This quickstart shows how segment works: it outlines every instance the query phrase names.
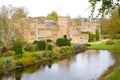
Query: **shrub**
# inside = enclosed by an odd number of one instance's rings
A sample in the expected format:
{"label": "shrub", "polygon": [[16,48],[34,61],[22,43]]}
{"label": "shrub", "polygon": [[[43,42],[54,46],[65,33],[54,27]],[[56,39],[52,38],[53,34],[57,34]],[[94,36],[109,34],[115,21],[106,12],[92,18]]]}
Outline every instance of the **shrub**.
{"label": "shrub", "polygon": [[18,66],[24,67],[24,65],[22,61],[21,60],[17,60],[16,62],[15,60],[15,65]]}
{"label": "shrub", "polygon": [[22,57],[21,60],[22,61],[24,65],[26,65],[34,63],[35,59],[36,61],[35,57]]}
{"label": "shrub", "polygon": [[66,46],[66,49],[69,51],[73,50],[72,49],[72,47],[70,46]]}
{"label": "shrub", "polygon": [[34,44],[38,44],[38,41],[36,40],[32,43]]}
{"label": "shrub", "polygon": [[3,47],[0,49],[0,53],[4,53],[8,51],[8,48],[7,47]]}
{"label": "shrub", "polygon": [[62,47],[62,38],[58,38],[56,42],[56,45],[60,47],[61,45]]}
{"label": "shrub", "polygon": [[98,29],[96,29],[96,41],[99,41],[100,39],[100,33]]}
{"label": "shrub", "polygon": [[11,50],[9,50],[5,53],[1,55],[4,56],[11,56],[15,54],[15,52]]}
{"label": "shrub", "polygon": [[59,52],[55,50],[52,50],[52,56],[54,56],[58,57],[59,56]]}
{"label": "shrub", "polygon": [[0,44],[2,44],[2,41],[0,39]]}
{"label": "shrub", "polygon": [[51,51],[47,51],[42,53],[42,57],[46,57],[47,58],[52,57],[52,52]]}
{"label": "shrub", "polygon": [[48,50],[52,51],[53,47],[52,45],[48,45],[47,50]]}
{"label": "shrub", "polygon": [[34,44],[29,43],[25,45],[24,48],[25,51],[29,51],[33,52],[34,51],[38,51],[39,50],[37,45],[35,44]]}
{"label": "shrub", "polygon": [[3,71],[4,67],[5,69],[4,61],[0,61],[0,71]]}
{"label": "shrub", "polygon": [[87,46],[85,45],[76,45],[78,46],[74,46],[73,48],[78,51],[83,51],[87,49]]}
{"label": "shrub", "polygon": [[8,50],[7,53],[9,55],[14,55],[16,53],[14,51],[10,50]]}
{"label": "shrub", "polygon": [[70,41],[68,39],[64,38],[58,38],[56,42],[56,45],[60,47],[63,46],[71,46]]}
{"label": "shrub", "polygon": [[15,51],[15,54],[21,56],[22,54],[22,44],[20,43],[14,43],[13,47],[12,48],[13,51]]}
{"label": "shrub", "polygon": [[38,41],[38,46],[39,50],[45,50],[46,49],[46,45],[45,41]]}
{"label": "shrub", "polygon": [[24,57],[35,57],[37,59],[41,59],[42,58],[40,53],[33,52],[31,53],[25,53],[21,56]]}
{"label": "shrub", "polygon": [[11,50],[15,51],[15,55],[17,55],[14,57],[18,58],[16,57],[21,57],[23,52],[22,51],[22,47],[27,43],[22,39],[15,39],[17,40],[13,40],[12,43],[13,43],[11,49]]}
{"label": "shrub", "polygon": [[60,50],[60,48],[59,47],[55,47],[53,50],[57,52],[61,51]]}
{"label": "shrub", "polygon": [[89,34],[89,42],[93,42],[95,39],[95,35],[90,33]]}
{"label": "shrub", "polygon": [[2,45],[2,41],[0,39],[0,48]]}
{"label": "shrub", "polygon": [[106,43],[106,45],[112,45],[116,43],[112,40],[108,40]]}
{"label": "shrub", "polygon": [[51,39],[47,39],[46,42],[52,42],[52,40]]}
{"label": "shrub", "polygon": [[83,45],[90,46],[91,46],[91,44],[85,44]]}
{"label": "shrub", "polygon": [[59,52],[62,53],[66,53],[68,51],[66,47],[62,47]]}
{"label": "shrub", "polygon": [[11,66],[12,62],[11,60],[5,60],[4,63],[6,66]]}
{"label": "shrub", "polygon": [[40,53],[32,53],[31,56],[37,58],[35,59],[39,59],[39,61],[42,57]]}
{"label": "shrub", "polygon": [[62,50],[61,48],[59,52],[62,53],[66,53],[66,49],[62,48]]}

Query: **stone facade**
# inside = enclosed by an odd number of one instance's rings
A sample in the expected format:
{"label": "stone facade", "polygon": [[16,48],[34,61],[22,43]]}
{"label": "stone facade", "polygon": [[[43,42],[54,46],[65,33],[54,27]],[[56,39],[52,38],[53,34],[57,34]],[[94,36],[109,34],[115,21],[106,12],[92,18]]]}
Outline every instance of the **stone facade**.
{"label": "stone facade", "polygon": [[77,26],[81,32],[88,32],[88,31],[93,34],[95,34],[97,28],[99,28],[99,24],[98,23],[86,22],[81,22],[81,26]]}
{"label": "stone facade", "polygon": [[88,22],[88,24],[87,26],[85,22],[85,25],[83,22],[81,26],[73,26],[71,21],[70,17],[66,16],[60,16],[58,17],[58,21],[57,23],[52,20],[45,20],[45,19],[41,17],[42,18],[25,18],[18,20],[14,22],[14,26],[20,31],[23,37],[26,41],[32,42],[36,40],[43,40],[50,39],[55,42],[57,38],[64,38],[62,37],[67,36],[68,39],[71,39],[71,42],[74,43],[78,43],[82,44],[83,43],[87,43],[89,39],[88,34],[82,34],[81,31],[90,31],[96,33],[94,32],[96,29],[96,25],[94,25],[95,27],[92,26],[92,29],[91,26]]}
{"label": "stone facade", "polygon": [[76,43],[81,44],[88,43],[88,37],[90,37],[86,34],[77,34],[73,36],[71,42],[72,43]]}
{"label": "stone facade", "polygon": [[60,26],[59,29],[59,33],[58,37],[64,37],[65,34],[67,37],[68,38],[70,38],[69,29],[71,25],[71,22],[70,17],[66,16],[65,17],[61,16],[59,16],[58,19],[58,25]]}

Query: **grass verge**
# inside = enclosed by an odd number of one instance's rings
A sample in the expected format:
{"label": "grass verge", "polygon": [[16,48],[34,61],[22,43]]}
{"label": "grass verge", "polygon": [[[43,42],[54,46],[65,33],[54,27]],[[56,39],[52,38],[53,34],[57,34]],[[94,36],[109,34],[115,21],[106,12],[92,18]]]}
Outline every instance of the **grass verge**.
{"label": "grass verge", "polygon": [[120,66],[114,70],[111,74],[107,76],[105,80],[120,80]]}
{"label": "grass verge", "polygon": [[90,44],[92,45],[87,48],[91,49],[104,50],[119,50],[120,48],[120,39],[118,40],[112,40],[116,43],[112,45],[107,45],[106,42],[103,42],[99,44]]}

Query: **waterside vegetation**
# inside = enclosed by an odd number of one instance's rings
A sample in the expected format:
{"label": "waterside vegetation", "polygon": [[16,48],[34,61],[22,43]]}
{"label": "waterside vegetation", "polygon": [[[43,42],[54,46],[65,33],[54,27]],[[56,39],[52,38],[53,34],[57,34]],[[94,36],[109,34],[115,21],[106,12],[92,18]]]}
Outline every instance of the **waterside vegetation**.
{"label": "waterside vegetation", "polygon": [[[70,41],[65,39],[61,39],[66,41],[62,41],[66,43],[61,43],[60,48],[59,45],[54,44],[50,41],[51,42],[43,41],[35,41],[32,43],[25,43],[23,46],[21,42],[20,44],[20,41],[18,41],[14,42],[13,47],[10,48],[10,49],[6,47],[2,47],[0,51],[1,52],[0,55],[0,74],[8,73],[11,72],[15,71],[19,69],[22,69],[29,66],[37,64],[44,64],[42,63],[47,62],[54,59],[60,60],[66,56],[68,56],[72,54],[75,54],[82,51],[86,50],[88,48],[84,45],[82,45],[70,46]],[[56,42],[59,43],[59,42],[60,41]]]}

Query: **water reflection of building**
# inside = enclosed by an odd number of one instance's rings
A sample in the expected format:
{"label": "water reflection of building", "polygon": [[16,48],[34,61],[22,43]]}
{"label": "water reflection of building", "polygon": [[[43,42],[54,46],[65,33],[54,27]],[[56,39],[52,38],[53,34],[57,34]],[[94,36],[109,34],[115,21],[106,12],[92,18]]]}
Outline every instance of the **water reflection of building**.
{"label": "water reflection of building", "polygon": [[94,54],[95,55],[99,55],[100,51],[101,50],[87,50],[87,52],[86,50],[84,54],[88,54],[89,55]]}
{"label": "water reflection of building", "polygon": [[[89,64],[94,59],[96,60],[96,59],[100,59],[98,57],[100,57],[100,50],[88,50],[84,52],[81,56],[82,56],[83,59],[86,59]],[[97,58],[95,59],[95,58]]]}
{"label": "water reflection of building", "polygon": [[64,60],[61,60],[58,64],[59,67],[68,67],[72,64],[70,63],[76,61],[76,56],[75,55],[73,56],[68,57]]}
{"label": "water reflection of building", "polygon": [[59,67],[69,67],[70,65],[70,61],[66,59],[65,60],[61,60],[58,64]]}

